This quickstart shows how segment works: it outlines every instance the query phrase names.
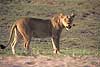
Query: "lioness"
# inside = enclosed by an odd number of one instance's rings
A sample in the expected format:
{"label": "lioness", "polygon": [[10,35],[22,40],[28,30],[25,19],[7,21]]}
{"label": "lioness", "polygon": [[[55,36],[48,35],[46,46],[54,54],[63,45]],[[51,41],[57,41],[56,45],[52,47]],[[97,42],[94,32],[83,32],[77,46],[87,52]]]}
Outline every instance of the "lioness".
{"label": "lioness", "polygon": [[[28,50],[29,50],[29,46],[32,36],[34,37],[43,38],[47,37],[51,37],[52,42],[54,51],[54,53],[59,53],[60,49],[59,48],[59,43],[60,35],[62,31],[63,27],[64,28],[67,30],[69,30],[72,26],[73,25],[72,22],[75,15],[73,14],[69,16],[70,15],[66,16],[62,14],[58,14],[60,15],[56,15],[52,17],[53,18],[47,20],[35,18],[28,18],[30,17],[26,18],[23,18],[16,21],[16,22],[12,27],[10,36],[9,41],[7,46],[5,46],[6,48],[10,43],[12,38],[12,34],[14,33],[14,37],[12,42],[11,45],[12,49],[12,53],[15,54],[15,46],[17,42],[18,35],[18,31],[20,33],[23,38],[24,42],[24,47]],[[4,46],[5,45],[0,45],[1,49],[3,47],[4,50]]]}

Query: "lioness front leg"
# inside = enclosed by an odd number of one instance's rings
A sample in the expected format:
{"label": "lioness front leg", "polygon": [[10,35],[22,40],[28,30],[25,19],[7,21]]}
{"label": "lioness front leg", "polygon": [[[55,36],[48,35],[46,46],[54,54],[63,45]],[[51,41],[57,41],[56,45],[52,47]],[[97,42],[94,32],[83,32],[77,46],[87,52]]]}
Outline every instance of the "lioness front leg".
{"label": "lioness front leg", "polygon": [[59,38],[54,37],[52,38],[51,38],[54,51],[52,51],[56,54],[60,54],[60,50],[59,43]]}

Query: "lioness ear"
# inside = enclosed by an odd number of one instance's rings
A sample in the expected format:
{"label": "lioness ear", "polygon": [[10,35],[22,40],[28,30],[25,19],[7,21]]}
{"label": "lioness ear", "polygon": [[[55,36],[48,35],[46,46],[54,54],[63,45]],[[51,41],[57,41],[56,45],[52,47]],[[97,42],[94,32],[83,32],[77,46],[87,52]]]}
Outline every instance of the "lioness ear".
{"label": "lioness ear", "polygon": [[72,17],[68,15],[67,18],[71,18]]}
{"label": "lioness ear", "polygon": [[61,13],[58,15],[63,16],[63,14]]}
{"label": "lioness ear", "polygon": [[59,15],[60,18],[63,18],[64,16],[61,12]]}
{"label": "lioness ear", "polygon": [[72,13],[70,17],[75,17],[75,14]]}
{"label": "lioness ear", "polygon": [[61,18],[65,18],[66,16],[62,13],[60,13],[59,16]]}

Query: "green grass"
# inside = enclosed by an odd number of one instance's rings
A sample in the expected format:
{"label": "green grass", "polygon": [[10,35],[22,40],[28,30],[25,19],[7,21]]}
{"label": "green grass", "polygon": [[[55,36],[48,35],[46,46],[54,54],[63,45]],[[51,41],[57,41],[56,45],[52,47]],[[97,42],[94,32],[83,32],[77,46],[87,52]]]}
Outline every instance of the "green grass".
{"label": "green grass", "polygon": [[[28,55],[32,55],[30,56],[35,55],[40,55],[51,56],[55,57],[56,55],[57,54],[53,54],[53,49],[51,43],[47,43],[43,42],[41,43],[32,43],[31,46],[31,50],[32,50],[31,54],[27,54],[26,50],[20,45],[16,47],[16,55],[27,56]],[[60,49],[61,53],[60,55],[58,53],[58,56],[96,56],[100,56],[100,50],[93,49],[81,48],[76,47],[72,48],[68,48],[63,46],[61,46],[61,51]],[[0,55],[3,56],[8,56],[13,55],[10,46],[8,49],[1,51],[0,50]]]}

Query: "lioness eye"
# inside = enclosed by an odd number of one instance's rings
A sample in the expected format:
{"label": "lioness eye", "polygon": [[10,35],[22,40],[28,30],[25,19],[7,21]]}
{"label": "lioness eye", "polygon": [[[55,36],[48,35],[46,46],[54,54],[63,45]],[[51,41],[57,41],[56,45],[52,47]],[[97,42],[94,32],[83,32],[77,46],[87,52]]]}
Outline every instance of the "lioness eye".
{"label": "lioness eye", "polygon": [[66,19],[63,20],[66,21]]}

